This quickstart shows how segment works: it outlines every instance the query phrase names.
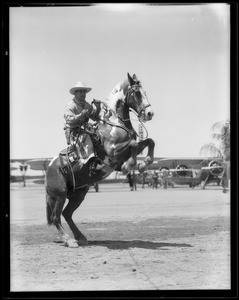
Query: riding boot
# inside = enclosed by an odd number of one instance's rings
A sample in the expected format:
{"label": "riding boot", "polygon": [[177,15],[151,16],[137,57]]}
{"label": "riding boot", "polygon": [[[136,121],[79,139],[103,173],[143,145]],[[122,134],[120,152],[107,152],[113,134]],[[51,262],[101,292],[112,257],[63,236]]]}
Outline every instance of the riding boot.
{"label": "riding boot", "polygon": [[102,171],[104,169],[105,165],[103,161],[99,158],[95,157],[93,161],[91,162],[90,166],[90,170],[89,175],[90,177],[94,175],[98,174],[98,171]]}

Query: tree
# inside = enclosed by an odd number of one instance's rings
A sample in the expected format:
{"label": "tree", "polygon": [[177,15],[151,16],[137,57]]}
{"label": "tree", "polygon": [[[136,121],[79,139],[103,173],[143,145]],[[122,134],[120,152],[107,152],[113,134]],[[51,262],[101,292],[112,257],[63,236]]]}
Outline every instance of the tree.
{"label": "tree", "polygon": [[223,121],[217,122],[212,126],[211,131],[212,132],[211,136],[213,140],[213,142],[203,145],[200,150],[200,154],[209,154],[215,157],[219,157],[223,158],[224,162],[229,162],[230,160],[230,121],[226,120],[227,121]]}
{"label": "tree", "polygon": [[219,157],[223,158],[224,166],[224,171],[222,177],[222,185],[225,189],[226,188],[228,187],[228,183],[230,170],[230,121],[229,120],[217,122],[212,126],[211,130],[212,134],[211,135],[213,141],[210,143],[203,145],[200,150],[200,154],[209,154],[215,157]]}

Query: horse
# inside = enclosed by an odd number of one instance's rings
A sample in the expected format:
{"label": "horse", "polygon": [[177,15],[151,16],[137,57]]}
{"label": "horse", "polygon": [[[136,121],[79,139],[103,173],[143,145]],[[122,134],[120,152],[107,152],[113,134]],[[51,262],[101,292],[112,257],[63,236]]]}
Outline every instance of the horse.
{"label": "horse", "polygon": [[[144,148],[148,147],[148,152],[146,158],[138,164],[138,172],[142,172],[153,162],[155,142],[149,138],[136,142],[137,134],[131,123],[129,112],[133,110],[138,117],[138,120],[143,123],[151,120],[154,114],[146,94],[140,82],[135,74],[132,76],[127,72],[127,78],[116,86],[105,101],[100,101],[99,119],[95,125],[95,134],[98,138],[95,148],[96,155],[105,163],[105,167],[96,174],[89,176],[89,164],[87,163],[80,167],[71,167],[74,174],[72,181],[63,174],[61,166],[60,154],[51,160],[46,171],[45,180],[46,202],[46,213],[48,225],[54,225],[57,229],[66,247],[77,247],[87,245],[87,239],[81,231],[76,226],[72,218],[73,213],[80,205],[84,199],[89,189],[90,185],[100,181],[108,176],[114,171],[121,171],[125,173],[129,172],[137,163],[137,155],[141,153]],[[66,232],[61,223],[61,213],[73,233],[74,238],[71,238]],[[68,202],[65,208],[63,207],[67,198]],[[93,107],[95,99],[93,100],[91,105]]]}

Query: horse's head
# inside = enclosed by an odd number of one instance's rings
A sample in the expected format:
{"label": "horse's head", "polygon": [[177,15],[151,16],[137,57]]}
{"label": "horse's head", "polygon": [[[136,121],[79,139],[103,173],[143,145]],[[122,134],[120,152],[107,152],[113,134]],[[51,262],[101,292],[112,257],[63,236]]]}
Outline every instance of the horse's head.
{"label": "horse's head", "polygon": [[152,110],[145,91],[144,91],[140,82],[137,78],[135,74],[131,77],[129,73],[128,74],[128,80],[129,84],[125,92],[126,92],[125,97],[125,101],[129,108],[132,108],[137,114],[140,121],[145,122],[151,120],[154,114]]}

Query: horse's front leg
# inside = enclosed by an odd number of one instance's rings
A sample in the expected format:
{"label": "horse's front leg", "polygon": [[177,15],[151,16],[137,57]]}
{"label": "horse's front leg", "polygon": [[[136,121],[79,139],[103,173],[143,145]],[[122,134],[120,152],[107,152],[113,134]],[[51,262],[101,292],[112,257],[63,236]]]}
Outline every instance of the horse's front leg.
{"label": "horse's front leg", "polygon": [[141,153],[147,146],[148,148],[148,152],[146,157],[143,161],[139,163],[138,168],[139,172],[141,173],[145,171],[148,165],[151,165],[149,164],[153,163],[154,157],[154,150],[155,144],[153,140],[149,138],[139,142],[137,151],[138,150],[137,154]]}
{"label": "horse's front leg", "polygon": [[135,141],[137,140],[131,140],[130,145],[129,144],[131,154],[130,158],[122,165],[121,170],[125,175],[127,173],[136,165],[137,161],[138,145],[139,144]]}

